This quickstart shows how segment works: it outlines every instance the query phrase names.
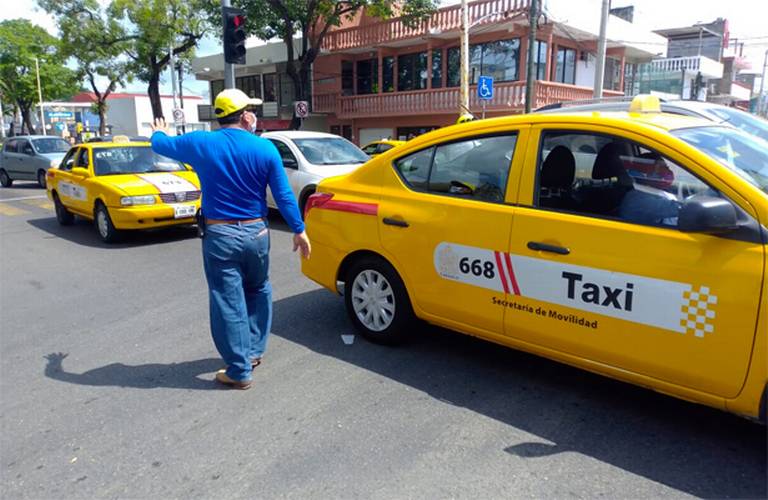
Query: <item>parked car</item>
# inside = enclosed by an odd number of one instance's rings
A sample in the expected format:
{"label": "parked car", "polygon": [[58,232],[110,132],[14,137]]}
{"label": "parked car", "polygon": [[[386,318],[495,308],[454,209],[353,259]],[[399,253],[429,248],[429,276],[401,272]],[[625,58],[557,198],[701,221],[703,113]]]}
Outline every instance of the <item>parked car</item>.
{"label": "parked car", "polygon": [[63,159],[60,167],[48,171],[47,194],[54,204],[57,220],[63,226],[73,224],[75,215],[94,221],[99,236],[105,243],[118,240],[123,230],[156,228],[174,225],[195,224],[200,207],[201,193],[199,180],[196,173],[186,165],[153,152],[149,143],[145,142],[98,142],[81,144],[71,148]]}
{"label": "parked car", "polygon": [[10,187],[14,180],[32,180],[37,181],[40,187],[45,188],[46,184],[46,173],[49,168],[58,166],[61,160],[69,149],[71,144],[60,138],[51,136],[18,136],[7,139],[3,146],[0,158],[0,184],[4,187]]}
{"label": "parked car", "polygon": [[[768,142],[768,122],[754,115],[735,108],[708,102],[679,100],[669,101],[661,100],[661,108],[662,112],[702,118],[721,124],[729,124],[761,139]],[[627,98],[608,98],[604,99],[598,99],[591,102],[577,101],[557,103],[539,108],[533,112],[539,113],[545,112],[552,113],[594,111],[625,111],[628,105]]]}
{"label": "parked car", "polygon": [[[308,197],[315,192],[317,183],[324,178],[349,173],[370,159],[361,149],[343,137],[327,133],[303,131],[277,131],[263,133],[261,137],[268,139],[276,146],[281,157],[291,187],[297,199],[302,215]],[[267,196],[268,207],[278,208],[269,190]]]}
{"label": "parked car", "polygon": [[378,343],[397,343],[420,331],[412,325],[417,319],[741,415],[764,419],[768,386],[768,279],[768,151],[760,140],[737,129],[697,118],[661,113],[657,102],[637,100],[638,113],[528,114],[468,122],[427,133],[374,159],[348,175],[323,180],[308,201],[305,216],[313,248],[312,259],[302,259],[302,273],[326,288],[343,296],[350,320],[363,336]]}
{"label": "parked car", "polygon": [[406,141],[395,140],[387,139],[381,139],[383,140],[374,141],[367,144],[360,149],[367,154],[372,157],[374,157],[391,149],[395,147],[400,145],[405,144]]}

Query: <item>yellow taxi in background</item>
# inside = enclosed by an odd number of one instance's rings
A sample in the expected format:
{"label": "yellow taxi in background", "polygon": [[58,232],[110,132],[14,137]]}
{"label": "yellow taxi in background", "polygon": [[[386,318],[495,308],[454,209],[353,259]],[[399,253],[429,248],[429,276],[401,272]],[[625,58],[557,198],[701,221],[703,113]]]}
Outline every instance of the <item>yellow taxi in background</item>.
{"label": "yellow taxi in background", "polygon": [[323,180],[308,201],[305,215],[313,249],[312,259],[302,261],[302,273],[328,289],[343,294],[350,319],[365,338],[392,344],[415,332],[411,321],[418,319],[690,400],[754,418],[765,416],[766,372],[768,332],[768,281],[765,276],[768,229],[768,152],[759,141],[729,126],[658,112],[658,101],[635,100],[630,112],[522,115],[469,122],[428,133],[374,159],[349,175]]}
{"label": "yellow taxi in background", "polygon": [[406,141],[395,140],[387,139],[381,139],[383,140],[373,141],[366,145],[361,148],[365,153],[372,157],[374,157],[387,151],[393,148],[401,145],[406,143]]}
{"label": "yellow taxi in background", "polygon": [[76,215],[95,221],[97,231],[102,241],[111,242],[118,240],[121,230],[154,228],[182,224],[194,224],[200,207],[201,190],[198,177],[188,166],[153,152],[149,142],[130,142],[127,137],[117,137],[111,142],[96,142],[77,145],[70,149],[58,168],[49,169],[47,176],[47,194],[54,204],[58,222],[62,225],[71,225]]}

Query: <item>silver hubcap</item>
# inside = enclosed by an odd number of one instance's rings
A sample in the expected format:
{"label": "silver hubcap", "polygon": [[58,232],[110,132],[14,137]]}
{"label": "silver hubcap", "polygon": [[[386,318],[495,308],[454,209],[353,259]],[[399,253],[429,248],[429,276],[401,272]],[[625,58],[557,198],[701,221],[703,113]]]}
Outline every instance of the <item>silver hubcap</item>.
{"label": "silver hubcap", "polygon": [[102,237],[106,237],[109,231],[107,218],[106,213],[102,210],[97,211],[97,226],[100,233]]}
{"label": "silver hubcap", "polygon": [[373,331],[383,331],[393,322],[395,311],[395,298],[391,285],[381,273],[373,270],[365,270],[357,275],[353,283],[351,293],[351,300],[356,315],[365,327]]}

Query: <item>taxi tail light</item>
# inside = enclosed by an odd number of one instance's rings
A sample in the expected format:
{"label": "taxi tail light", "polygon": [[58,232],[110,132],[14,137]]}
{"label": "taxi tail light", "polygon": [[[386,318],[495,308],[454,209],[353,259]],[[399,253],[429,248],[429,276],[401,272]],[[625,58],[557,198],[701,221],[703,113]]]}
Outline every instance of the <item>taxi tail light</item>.
{"label": "taxi tail light", "polygon": [[318,192],[309,196],[306,203],[304,213],[304,218],[306,219],[311,209],[317,207],[321,207],[333,198],[333,193],[322,193]]}

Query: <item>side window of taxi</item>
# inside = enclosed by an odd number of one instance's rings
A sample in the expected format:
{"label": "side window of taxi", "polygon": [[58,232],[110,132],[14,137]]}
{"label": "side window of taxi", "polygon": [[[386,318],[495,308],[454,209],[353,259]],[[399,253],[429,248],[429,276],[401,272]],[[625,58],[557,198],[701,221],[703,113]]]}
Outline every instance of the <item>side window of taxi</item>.
{"label": "side window of taxi", "polygon": [[60,169],[68,171],[71,170],[74,165],[75,158],[76,154],[81,150],[79,149],[73,149],[75,148],[69,150],[69,151],[63,159],[60,165]]}
{"label": "side window of taxi", "polygon": [[591,216],[615,218],[629,223],[676,228],[678,212],[686,198],[696,194],[719,196],[717,192],[677,163],[642,145],[622,138],[604,135],[566,131],[543,133],[538,162],[536,204],[540,208],[558,210]]}
{"label": "side window of taxi", "polygon": [[74,166],[87,169],[89,166],[89,158],[88,149],[84,148],[81,148],[76,160]]}
{"label": "side window of taxi", "polygon": [[509,171],[516,142],[516,135],[501,135],[474,138],[435,146],[412,154],[397,161],[395,165],[403,178],[411,187],[432,193],[490,202],[503,202]]}

